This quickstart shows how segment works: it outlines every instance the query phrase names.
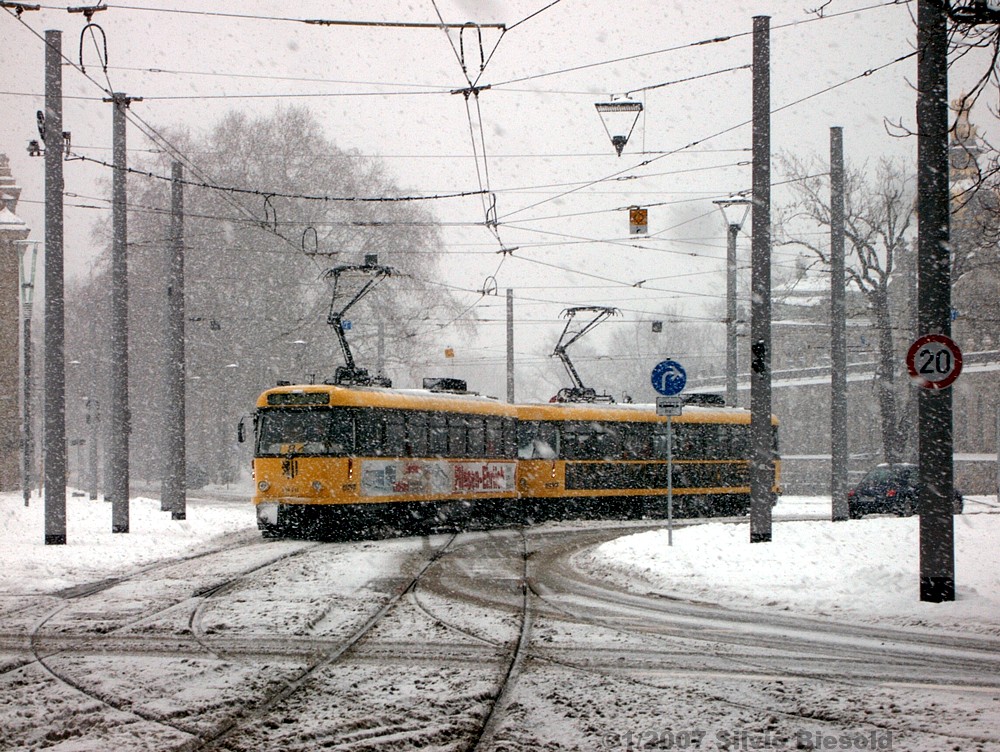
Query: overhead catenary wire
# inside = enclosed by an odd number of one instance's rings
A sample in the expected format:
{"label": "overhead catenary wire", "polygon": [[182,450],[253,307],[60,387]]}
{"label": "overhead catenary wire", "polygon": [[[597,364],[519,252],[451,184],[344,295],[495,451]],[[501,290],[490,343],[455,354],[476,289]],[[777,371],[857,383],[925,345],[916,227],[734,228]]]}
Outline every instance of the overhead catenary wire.
{"label": "overhead catenary wire", "polygon": [[[214,188],[217,186],[212,186],[207,184],[203,187],[210,187]],[[258,194],[263,195],[264,195],[263,192],[257,192]],[[667,152],[670,153],[674,153],[672,152]],[[798,100],[801,101],[803,100]]]}

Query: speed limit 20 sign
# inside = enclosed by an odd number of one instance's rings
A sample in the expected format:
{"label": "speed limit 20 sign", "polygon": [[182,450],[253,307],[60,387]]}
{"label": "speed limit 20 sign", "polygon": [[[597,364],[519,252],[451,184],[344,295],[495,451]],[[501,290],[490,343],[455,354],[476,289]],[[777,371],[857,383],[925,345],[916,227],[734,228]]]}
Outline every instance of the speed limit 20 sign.
{"label": "speed limit 20 sign", "polygon": [[957,344],[948,336],[937,334],[930,334],[918,338],[910,347],[907,353],[906,362],[910,377],[921,387],[929,389],[942,389],[948,387],[957,379],[962,369],[962,354]]}

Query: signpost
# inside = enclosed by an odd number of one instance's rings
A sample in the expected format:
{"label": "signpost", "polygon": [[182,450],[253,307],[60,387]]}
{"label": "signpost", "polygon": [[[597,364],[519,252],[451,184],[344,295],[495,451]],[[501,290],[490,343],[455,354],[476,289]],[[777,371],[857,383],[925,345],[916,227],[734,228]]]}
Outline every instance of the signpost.
{"label": "signpost", "polygon": [[[911,378],[923,390],[920,396],[919,473],[921,488],[918,498],[918,511],[920,522],[920,601],[941,602],[954,600],[954,524],[952,512],[953,472],[952,429],[950,395],[942,391],[955,382],[962,369],[962,353],[957,344],[947,335],[936,333],[922,336],[913,342],[906,355],[906,365]],[[931,406],[942,408],[933,413]]]}
{"label": "signpost", "polygon": [[686,384],[686,372],[679,362],[667,359],[654,366],[651,373],[651,382],[654,389],[660,395],[656,401],[656,411],[658,416],[665,416],[667,420],[667,490],[668,512],[668,545],[672,547],[672,489],[672,417],[682,415],[682,401],[679,396]]}

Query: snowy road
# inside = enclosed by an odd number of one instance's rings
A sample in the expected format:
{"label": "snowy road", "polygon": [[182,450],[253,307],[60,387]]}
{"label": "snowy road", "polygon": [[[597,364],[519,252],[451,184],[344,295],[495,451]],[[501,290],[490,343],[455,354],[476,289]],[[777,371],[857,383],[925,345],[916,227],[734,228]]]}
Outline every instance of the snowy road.
{"label": "snowy road", "polygon": [[625,593],[582,574],[572,559],[579,551],[623,534],[614,524],[597,529],[590,525],[358,543],[264,542],[251,532],[233,534],[216,550],[152,565],[86,586],[4,601],[0,645],[0,749],[113,750],[434,750],[797,749],[1000,750],[1000,638],[841,623],[812,617],[758,613],[659,596]]}

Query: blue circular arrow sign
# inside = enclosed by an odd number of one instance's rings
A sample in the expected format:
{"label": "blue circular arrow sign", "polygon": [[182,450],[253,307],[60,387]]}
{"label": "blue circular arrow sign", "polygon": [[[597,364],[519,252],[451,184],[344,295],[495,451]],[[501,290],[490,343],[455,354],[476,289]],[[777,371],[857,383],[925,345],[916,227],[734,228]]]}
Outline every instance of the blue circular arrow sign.
{"label": "blue circular arrow sign", "polygon": [[684,388],[686,384],[686,373],[684,369],[678,362],[669,359],[659,362],[651,371],[651,383],[656,392],[665,396],[671,396],[679,394]]}

